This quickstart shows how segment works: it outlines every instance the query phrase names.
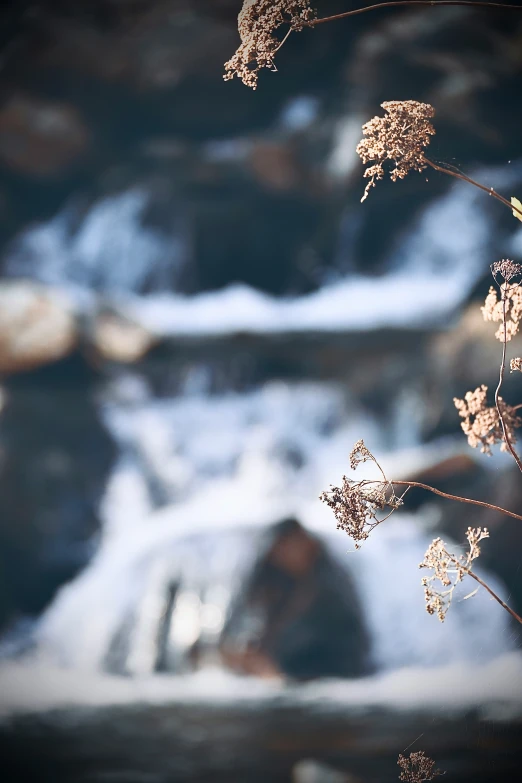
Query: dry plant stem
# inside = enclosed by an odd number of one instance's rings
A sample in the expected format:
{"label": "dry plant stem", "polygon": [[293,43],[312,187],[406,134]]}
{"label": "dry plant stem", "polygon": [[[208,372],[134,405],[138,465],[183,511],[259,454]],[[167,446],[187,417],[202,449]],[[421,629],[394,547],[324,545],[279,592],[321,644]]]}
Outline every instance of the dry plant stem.
{"label": "dry plant stem", "polygon": [[510,440],[508,431],[506,427],[501,408],[499,404],[499,394],[503,381],[505,369],[506,347],[507,342],[506,311],[506,293],[504,289],[502,291],[503,315],[503,322],[504,336],[502,354],[502,359],[500,367],[499,382],[495,391],[495,403],[501,424],[504,440],[508,449],[513,457],[520,471],[522,472],[522,463]]}
{"label": "dry plant stem", "polygon": [[511,4],[488,2],[482,2],[471,0],[393,0],[388,2],[379,3],[361,8],[351,10],[327,17],[320,18],[307,22],[304,26],[314,27],[319,24],[337,20],[364,13],[370,11],[388,7],[403,6],[428,6],[432,7],[441,6],[464,6],[522,10],[522,6]]}
{"label": "dry plant stem", "polygon": [[[466,175],[452,170],[444,166],[439,165],[433,162],[424,156],[423,157],[423,161],[429,166],[439,172],[444,173],[471,184],[492,196],[509,208],[510,212],[516,211],[522,218],[522,210],[514,205],[505,198],[496,192],[493,188],[485,186]],[[522,4],[520,7],[522,10]]]}
{"label": "dry plant stem", "polygon": [[460,565],[461,568],[480,585],[510,614],[518,623],[522,624],[522,617],[519,615],[502,600],[485,582],[472,571],[464,566]]}
{"label": "dry plant stem", "polygon": [[486,502],[449,494],[428,485],[419,482],[402,480],[390,480],[390,485],[397,485],[421,488],[431,492],[447,499],[453,500],[494,510],[516,519],[522,521],[522,516],[498,506]]}

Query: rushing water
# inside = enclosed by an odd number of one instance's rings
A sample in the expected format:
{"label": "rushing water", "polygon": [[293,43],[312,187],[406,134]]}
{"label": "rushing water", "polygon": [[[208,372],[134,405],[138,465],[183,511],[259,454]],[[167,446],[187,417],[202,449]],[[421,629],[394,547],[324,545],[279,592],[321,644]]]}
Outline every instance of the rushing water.
{"label": "rushing water", "polygon": [[[351,543],[335,529],[330,513],[318,500],[318,494],[347,470],[347,456],[354,441],[362,437],[398,472],[403,467],[406,448],[421,462],[428,450],[420,445],[415,414],[415,392],[407,386],[396,391],[392,415],[384,422],[366,410],[363,402],[332,381],[304,379],[287,382],[268,378],[249,392],[231,388],[218,395],[209,391],[209,367],[188,373],[180,395],[158,400],[145,377],[122,371],[102,397],[99,408],[118,445],[119,459],[108,485],[102,509],[103,523],[100,549],[87,569],[62,590],[40,621],[36,631],[37,647],[57,662],[93,670],[104,668],[117,638],[126,629],[127,671],[137,675],[151,670],[161,604],[172,573],[182,573],[187,597],[186,628],[180,630],[180,640],[202,630],[201,604],[207,607],[209,634],[218,633],[230,592],[255,554],[260,530],[291,513],[322,537],[333,554],[353,574],[370,632],[372,660],[378,669],[461,660],[486,661],[513,648],[507,616],[482,593],[465,602],[456,601],[443,627],[425,613],[417,567],[431,539],[434,519],[427,513],[396,515],[356,553],[347,553]],[[46,224],[29,229],[14,245],[5,267],[9,275],[30,277],[78,291],[103,292],[158,334],[225,335],[237,332],[278,333],[330,330],[342,332],[436,324],[458,308],[491,260],[491,236],[498,230],[494,211],[462,182],[432,204],[391,253],[387,274],[375,279],[356,274],[327,283],[307,297],[279,300],[242,285],[186,297],[177,292],[176,282],[190,258],[190,238],[180,216],[168,233],[143,222],[149,195],[137,188],[94,203],[80,221],[72,206]],[[500,180],[508,187],[520,177],[520,167],[480,172],[481,181]],[[515,225],[505,237],[506,250],[520,246],[522,229]],[[434,457],[454,447],[434,444]],[[190,596],[196,595],[198,610],[190,609]],[[340,255],[350,253],[350,247],[340,245]]]}

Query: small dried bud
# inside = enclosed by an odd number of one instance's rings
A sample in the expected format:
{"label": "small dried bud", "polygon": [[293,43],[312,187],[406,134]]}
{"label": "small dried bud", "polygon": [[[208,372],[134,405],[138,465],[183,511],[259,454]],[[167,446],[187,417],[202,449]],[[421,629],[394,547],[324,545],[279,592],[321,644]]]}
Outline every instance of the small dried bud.
{"label": "small dried bud", "polygon": [[369,181],[365,189],[362,201],[366,199],[371,188],[384,177],[384,162],[393,161],[395,165],[390,174],[392,181],[404,178],[410,170],[421,171],[426,168],[424,148],[428,146],[431,137],[436,132],[430,120],[436,112],[431,105],[411,100],[409,101],[390,101],[380,104],[386,113],[384,117],[375,117],[363,126],[363,134],[367,137],[361,140],[356,149],[363,163],[376,162],[365,170],[364,175]]}
{"label": "small dried bud", "polygon": [[518,357],[510,359],[510,371],[512,372],[514,371],[518,371],[522,372],[522,358]]}
{"label": "small dried bud", "polygon": [[435,762],[429,757],[425,755],[423,751],[419,751],[410,754],[409,758],[399,755],[397,764],[402,768],[399,779],[405,783],[424,783],[424,781],[432,781],[435,777],[446,773],[438,769],[435,769]]}

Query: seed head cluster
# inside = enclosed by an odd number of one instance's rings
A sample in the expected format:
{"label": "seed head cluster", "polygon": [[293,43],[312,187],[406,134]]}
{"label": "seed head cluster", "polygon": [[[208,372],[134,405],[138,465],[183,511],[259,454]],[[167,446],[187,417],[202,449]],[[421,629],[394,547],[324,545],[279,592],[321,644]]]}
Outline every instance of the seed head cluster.
{"label": "seed head cluster", "polygon": [[[450,606],[454,590],[456,586],[470,570],[471,563],[480,555],[479,541],[489,537],[489,531],[485,528],[473,528],[469,527],[466,534],[469,547],[468,552],[464,555],[457,556],[448,552],[444,543],[440,538],[434,539],[425,554],[423,561],[419,564],[419,568],[428,568],[433,570],[433,575],[420,580],[424,590],[427,612],[432,615],[436,614],[442,623]],[[440,582],[440,587],[433,586],[435,581]]]}
{"label": "seed head cluster", "polygon": [[422,751],[412,753],[407,757],[399,755],[397,763],[401,769],[399,780],[408,783],[424,783],[424,781],[431,781],[437,776],[444,774],[444,772],[435,768],[435,762]]}
{"label": "seed head cluster", "polygon": [[310,4],[310,0],[244,0],[243,5],[238,17],[238,28],[241,40],[241,44],[231,59],[225,63],[224,79],[229,80],[236,76],[247,86],[256,89],[258,81],[258,73],[263,67],[273,71],[276,70],[274,57],[281,43],[274,33],[283,25],[288,25],[291,30],[301,30],[304,26],[315,18],[316,13]]}
{"label": "seed head cluster", "polygon": [[[383,480],[367,480],[355,481],[344,475],[340,487],[332,487],[320,495],[320,499],[332,509],[337,522],[337,529],[342,529],[354,540],[356,549],[360,548],[361,542],[367,539],[374,528],[402,505],[402,498],[396,496],[392,485],[383,475]],[[361,439],[355,445],[350,455],[350,465],[353,471],[363,462],[372,461],[380,468],[374,457]]]}
{"label": "seed head cluster", "polygon": [[[481,452],[491,456],[491,446],[501,442],[501,451],[508,451],[505,441],[499,416],[496,407],[487,407],[486,402],[488,387],[484,385],[476,388],[473,392],[469,391],[465,394],[464,399],[454,398],[453,402],[463,420],[461,426],[468,439],[469,445],[473,448],[480,447]],[[509,439],[512,444],[516,442],[515,429],[522,425],[522,419],[518,417],[514,408],[506,403],[499,397],[499,405]]]}
{"label": "seed head cluster", "polygon": [[514,278],[522,274],[522,265],[506,259],[495,263],[491,266],[492,274],[499,288],[500,298],[496,289],[492,286],[485,300],[485,304],[481,309],[485,321],[499,322],[500,324],[495,336],[500,342],[508,342],[518,333],[520,321],[522,317],[522,288],[518,282],[512,282]]}
{"label": "seed head cluster", "polygon": [[426,168],[424,149],[428,146],[431,137],[436,132],[430,121],[436,112],[431,105],[410,100],[408,101],[388,101],[380,104],[385,111],[385,117],[376,116],[362,127],[364,137],[359,143],[356,149],[364,164],[374,161],[376,162],[366,169],[363,176],[369,179],[361,201],[366,199],[371,188],[375,186],[376,181],[383,179],[385,172],[384,165],[388,160],[396,164],[390,173],[392,181],[405,178],[410,170],[421,171]]}

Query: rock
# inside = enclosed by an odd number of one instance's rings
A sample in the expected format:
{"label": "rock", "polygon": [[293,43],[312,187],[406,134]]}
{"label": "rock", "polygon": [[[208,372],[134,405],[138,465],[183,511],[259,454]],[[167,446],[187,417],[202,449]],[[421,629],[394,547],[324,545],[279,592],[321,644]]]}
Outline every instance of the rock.
{"label": "rock", "polygon": [[132,363],[142,359],[154,344],[155,338],[143,327],[129,319],[116,313],[105,312],[98,315],[95,322],[91,338],[94,349],[103,359],[123,363]]}
{"label": "rock", "polygon": [[295,152],[290,145],[272,142],[259,142],[252,147],[248,160],[249,167],[256,179],[264,186],[271,189],[285,191],[294,190],[300,186],[302,178],[302,172],[295,156]]}
{"label": "rock", "polygon": [[29,370],[63,358],[71,353],[76,344],[77,338],[75,320],[68,303],[63,297],[48,289],[35,283],[27,282],[11,282],[1,281],[0,286],[0,371],[4,373],[12,373]]}
{"label": "rock", "polygon": [[347,572],[341,570],[318,539],[311,535],[295,519],[287,519],[268,531],[265,548],[260,553],[256,564],[239,587],[232,605],[231,613],[220,640],[220,647],[225,663],[235,670],[266,677],[281,675],[304,680],[319,677],[356,677],[368,672],[368,642],[363,616],[354,587]]}
{"label": "rock", "polygon": [[0,162],[22,174],[43,177],[54,176],[61,173],[80,155],[84,153],[88,145],[89,133],[82,121],[77,108],[71,105],[45,100],[38,96],[14,93],[0,110]]}
{"label": "rock", "polygon": [[2,586],[0,606],[0,628],[21,615],[36,615],[44,609],[60,585],[74,576],[93,556],[100,521],[99,505],[115,455],[114,445],[101,421],[93,400],[94,373],[76,356],[53,365],[10,378],[4,388],[5,402],[0,415],[0,582]]}

